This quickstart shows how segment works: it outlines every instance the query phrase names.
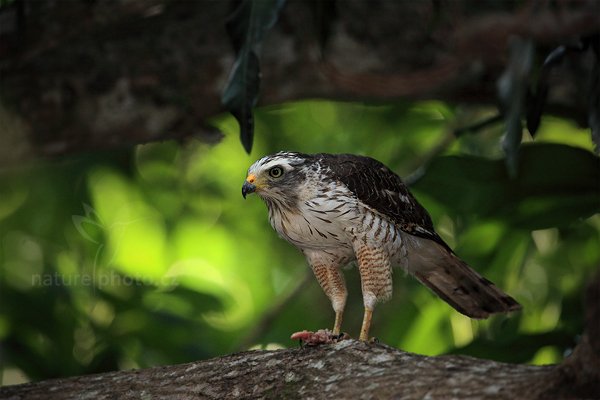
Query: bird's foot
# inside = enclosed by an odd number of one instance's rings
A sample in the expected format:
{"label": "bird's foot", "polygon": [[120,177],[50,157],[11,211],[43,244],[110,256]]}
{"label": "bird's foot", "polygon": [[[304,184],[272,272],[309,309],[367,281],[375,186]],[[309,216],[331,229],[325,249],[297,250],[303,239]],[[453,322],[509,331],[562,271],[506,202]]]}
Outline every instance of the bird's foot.
{"label": "bird's foot", "polygon": [[291,340],[299,340],[302,345],[315,346],[319,345],[324,344],[336,343],[342,340],[350,339],[349,335],[345,333],[335,334],[329,329],[322,329],[315,332],[305,330],[300,332],[296,332],[291,335]]}

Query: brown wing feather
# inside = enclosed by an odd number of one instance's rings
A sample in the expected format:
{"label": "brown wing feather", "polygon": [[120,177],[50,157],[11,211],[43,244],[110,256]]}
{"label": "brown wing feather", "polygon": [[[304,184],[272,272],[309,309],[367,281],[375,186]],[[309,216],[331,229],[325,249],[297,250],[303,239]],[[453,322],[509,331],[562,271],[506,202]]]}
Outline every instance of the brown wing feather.
{"label": "brown wing feather", "polygon": [[316,155],[320,162],[331,170],[335,179],[346,185],[350,191],[354,193],[358,199],[381,214],[387,216],[401,229],[410,234],[432,240],[445,247],[448,251],[452,252],[448,245],[441,239],[434,229],[430,215],[417,201],[402,181],[400,177],[380,162],[369,157],[346,154],[333,155],[328,153]]}
{"label": "brown wing feather", "polygon": [[[423,283],[458,311],[473,318],[485,318],[494,313],[515,311],[522,308],[517,302],[471,268],[454,253],[435,231],[430,217],[426,210],[418,203],[398,176],[383,164],[371,158],[347,154],[341,155],[320,154],[315,156],[333,172],[333,178],[343,183],[364,203],[389,218],[401,229],[415,237],[405,243],[409,247],[407,269]],[[436,242],[428,245],[421,242],[424,238]]]}

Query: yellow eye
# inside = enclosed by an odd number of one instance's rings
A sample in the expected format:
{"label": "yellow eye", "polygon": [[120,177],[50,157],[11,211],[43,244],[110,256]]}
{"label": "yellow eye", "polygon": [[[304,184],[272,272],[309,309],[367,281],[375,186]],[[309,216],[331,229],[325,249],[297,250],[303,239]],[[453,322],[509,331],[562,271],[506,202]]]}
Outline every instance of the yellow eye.
{"label": "yellow eye", "polygon": [[278,178],[282,176],[284,172],[282,168],[278,166],[275,166],[269,170],[269,175],[274,178]]}

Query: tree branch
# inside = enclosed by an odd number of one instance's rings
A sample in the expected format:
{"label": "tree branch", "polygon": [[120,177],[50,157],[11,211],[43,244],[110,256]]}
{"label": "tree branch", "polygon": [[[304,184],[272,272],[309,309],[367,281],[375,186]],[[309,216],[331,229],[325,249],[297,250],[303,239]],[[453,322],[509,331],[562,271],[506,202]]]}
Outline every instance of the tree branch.
{"label": "tree branch", "polygon": [[368,344],[352,340],[347,340],[331,345],[272,351],[251,351],[193,363],[134,371],[117,372],[40,382],[0,388],[0,398],[47,399],[50,394],[54,399],[87,398],[104,399],[167,398],[189,399],[196,398],[220,399],[227,398],[357,398],[357,393],[363,398],[476,398],[480,399],[509,398],[546,399],[549,383],[556,380],[557,366],[531,366],[506,364],[460,356],[427,357],[404,352],[382,344]]}

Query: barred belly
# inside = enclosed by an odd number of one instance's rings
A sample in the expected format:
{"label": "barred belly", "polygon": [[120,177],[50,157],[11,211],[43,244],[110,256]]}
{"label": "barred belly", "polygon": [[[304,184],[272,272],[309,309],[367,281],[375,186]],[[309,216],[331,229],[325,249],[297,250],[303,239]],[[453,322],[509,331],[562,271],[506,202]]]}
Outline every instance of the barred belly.
{"label": "barred belly", "polygon": [[383,249],[388,255],[393,265],[399,265],[406,268],[406,250],[403,244],[401,231],[391,221],[369,208],[352,202],[322,203],[312,201],[304,203],[304,207],[299,207],[297,212],[280,207],[270,207],[269,212],[270,223],[280,236],[300,249],[333,250],[337,253],[354,260],[354,246],[357,240],[367,243],[371,246]]}
{"label": "barred belly", "polygon": [[387,253],[392,266],[400,266],[405,269],[408,269],[407,260],[407,250],[405,246],[403,233],[394,223],[384,216],[368,207],[362,206],[360,212],[362,216],[353,234],[357,240],[364,242],[371,247],[380,248]]}

